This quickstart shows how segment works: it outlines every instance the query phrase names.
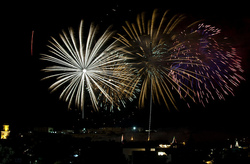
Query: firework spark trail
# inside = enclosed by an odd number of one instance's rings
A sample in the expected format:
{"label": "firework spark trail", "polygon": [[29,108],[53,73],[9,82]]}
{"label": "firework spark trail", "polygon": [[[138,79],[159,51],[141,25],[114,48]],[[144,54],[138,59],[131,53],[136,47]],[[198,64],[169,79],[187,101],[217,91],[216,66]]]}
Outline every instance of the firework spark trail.
{"label": "firework spark trail", "polygon": [[[200,62],[205,66],[201,67],[196,65],[182,65],[181,67],[188,70],[195,71],[199,74],[205,76],[198,81],[188,76],[189,81],[180,76],[175,78],[179,78],[185,85],[190,85],[196,94],[199,102],[205,106],[205,102],[209,104],[209,99],[214,100],[216,96],[220,99],[225,99],[225,95],[229,94],[234,95],[233,91],[233,87],[239,86],[240,81],[245,79],[240,75],[243,71],[241,67],[241,57],[236,54],[236,49],[231,46],[227,40],[227,36],[221,39],[219,35],[221,33],[221,29],[215,27],[210,25],[205,25],[204,23],[200,23],[195,30],[189,34],[181,35],[182,39],[186,39],[191,40],[185,45],[191,48],[190,49],[191,53],[200,60]],[[190,80],[193,82],[190,84]]]}
{"label": "firework spark trail", "polygon": [[31,56],[33,56],[33,42],[34,34],[34,30],[32,31],[31,40]]}
{"label": "firework spark trail", "polygon": [[[56,78],[56,80],[49,88],[52,92],[60,88],[64,87],[60,95],[60,99],[63,99],[68,102],[68,109],[72,106],[73,101],[75,101],[75,107],[76,107],[82,110],[82,117],[84,117],[84,110],[85,96],[89,94],[94,109],[98,110],[98,105],[97,96],[101,94],[113,105],[117,105],[112,96],[107,92],[107,88],[118,95],[123,93],[117,91],[129,92],[124,88],[128,88],[129,78],[128,78],[131,74],[126,71],[126,66],[124,62],[125,57],[120,57],[123,53],[118,51],[122,48],[115,41],[110,44],[107,43],[113,36],[114,32],[111,32],[109,28],[95,41],[98,27],[91,24],[89,29],[87,38],[85,43],[83,32],[83,21],[80,22],[78,41],[72,28],[69,29],[69,36],[64,30],[60,36],[61,42],[52,37],[52,40],[48,46],[51,54],[42,54],[42,60],[48,61],[54,64],[53,66],[46,67],[43,71],[52,73],[43,79],[52,78]],[[117,67],[121,69],[113,69]]]}

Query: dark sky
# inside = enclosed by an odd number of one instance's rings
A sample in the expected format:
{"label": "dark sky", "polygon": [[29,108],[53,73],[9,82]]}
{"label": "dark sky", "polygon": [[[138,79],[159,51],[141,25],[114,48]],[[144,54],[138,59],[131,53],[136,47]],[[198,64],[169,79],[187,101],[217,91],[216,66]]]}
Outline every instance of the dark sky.
{"label": "dark sky", "polygon": [[[113,23],[113,27],[119,31],[126,20],[135,21],[137,14],[143,11],[151,13],[155,7],[163,11],[170,8],[173,13],[183,13],[195,19],[204,19],[208,22],[222,29],[226,35],[233,39],[232,41],[243,61],[244,76],[246,80],[241,83],[240,87],[235,89],[235,96],[226,96],[226,101],[213,101],[204,108],[200,105],[195,105],[190,108],[185,107],[179,113],[173,110],[169,111],[161,107],[155,106],[153,120],[156,126],[181,126],[221,128],[234,129],[240,127],[247,127],[248,120],[249,96],[249,52],[250,54],[249,41],[250,34],[249,32],[250,18],[246,9],[245,5],[229,4],[217,5],[216,2],[210,1],[203,4],[193,4],[187,3],[183,4],[175,2],[158,2],[156,1],[139,3],[121,2],[109,2],[105,1],[101,2],[91,1],[85,4],[77,2],[65,1],[62,3],[49,3],[39,2],[27,4],[11,4],[4,6],[7,8],[6,13],[1,14],[2,41],[1,62],[2,96],[0,114],[0,123],[8,122],[15,125],[40,124],[69,124],[75,121],[75,116],[67,111],[67,104],[58,100],[58,94],[50,94],[48,90],[50,81],[41,81],[40,79],[45,76],[40,70],[44,67],[44,63],[39,60],[40,53],[47,53],[46,45],[51,36],[58,36],[62,29],[66,29],[70,27],[78,28],[81,19],[85,19],[85,27],[92,21],[100,25],[100,30],[104,30]],[[125,125],[140,124],[144,125],[148,118],[146,111],[137,111],[137,109],[129,109],[128,113],[117,113],[107,119],[117,119],[128,118],[127,114],[131,115],[133,110],[136,115],[132,119],[128,119],[128,123],[124,123]],[[33,56],[30,55],[30,44],[32,30],[34,30],[34,51]],[[106,119],[100,113],[93,116],[99,119]],[[134,103],[130,108],[134,108]]]}

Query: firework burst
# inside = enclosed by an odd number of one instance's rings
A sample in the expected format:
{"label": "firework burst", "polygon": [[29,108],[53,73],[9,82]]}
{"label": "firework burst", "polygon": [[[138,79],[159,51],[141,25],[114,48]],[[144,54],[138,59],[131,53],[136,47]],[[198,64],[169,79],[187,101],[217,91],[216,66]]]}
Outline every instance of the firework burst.
{"label": "firework burst", "polygon": [[[175,29],[178,25],[186,16],[180,15],[176,15],[168,19],[166,16],[168,12],[167,10],[159,21],[161,23],[155,23],[158,21],[157,16],[157,10],[154,10],[151,20],[145,21],[145,13],[138,14],[136,24],[127,22],[123,28],[127,35],[117,34],[120,36],[116,39],[126,46],[126,49],[129,53],[127,62],[130,63],[132,72],[136,75],[133,81],[133,85],[136,86],[140,85],[139,107],[144,107],[146,98],[150,94],[154,102],[156,99],[159,104],[163,100],[169,109],[169,101],[177,110],[174,97],[172,93],[174,90],[183,99],[182,92],[184,93],[193,99],[193,97],[188,93],[194,91],[175,77],[176,75],[181,76],[187,80],[186,76],[192,77],[198,80],[194,74],[197,74],[193,71],[187,71],[180,66],[181,65],[201,65],[201,64],[197,57],[190,55],[190,50],[183,44],[187,41],[180,41],[176,39],[177,34]],[[174,66],[179,65],[179,67]]]}
{"label": "firework burst", "polygon": [[184,38],[189,40],[186,45],[190,48],[191,53],[199,59],[203,66],[202,67],[195,65],[181,65],[182,68],[190,71],[194,71],[198,74],[203,76],[199,77],[200,81],[198,81],[189,77],[184,78],[180,76],[177,76],[182,82],[191,87],[195,94],[197,99],[201,103],[205,106],[205,103],[209,103],[209,99],[213,100],[217,97],[220,99],[225,99],[225,95],[229,94],[234,95],[233,91],[233,87],[237,87],[239,85],[240,81],[245,79],[240,75],[243,71],[241,64],[241,57],[237,55],[236,51],[227,40],[229,38],[219,36],[222,30],[210,25],[206,25],[203,23],[199,23],[195,30],[191,31],[191,34],[183,36],[185,32],[181,35],[182,39]]}
{"label": "firework burst", "polygon": [[[89,95],[91,101],[94,109],[98,109],[98,95],[102,94],[111,105],[118,105],[111,95],[108,93],[115,93],[115,95],[120,95],[121,98],[122,93],[127,93],[126,89],[127,87],[126,81],[128,80],[130,75],[126,70],[126,65],[121,61],[125,60],[119,56],[123,55],[119,51],[120,48],[116,41],[109,43],[114,33],[108,28],[96,41],[96,38],[98,27],[91,24],[85,41],[84,39],[83,32],[83,21],[81,21],[79,29],[79,34],[77,39],[72,28],[69,28],[69,36],[64,30],[60,36],[61,41],[57,41],[54,37],[48,46],[50,50],[50,55],[42,54],[42,60],[48,61],[54,64],[53,66],[46,67],[43,71],[52,73],[44,79],[51,78],[56,78],[56,81],[48,88],[53,92],[59,88],[63,88],[59,98],[68,102],[69,109],[75,101],[74,106],[82,110],[83,116],[84,118],[84,108],[85,96]],[[120,69],[113,69],[118,68]]]}
{"label": "firework burst", "polygon": [[[110,110],[108,111],[113,112],[115,107],[119,110],[121,110],[121,107],[125,108],[127,100],[128,100],[131,102],[136,98],[136,94],[134,94],[139,92],[139,90],[137,86],[134,90],[131,86],[133,86],[133,81],[130,80],[134,78],[133,77],[134,75],[129,72],[128,70],[127,64],[124,64],[127,66],[122,65],[114,66],[113,69],[113,74],[114,72],[119,80],[119,83],[115,84],[118,86],[117,89],[118,90],[115,90],[106,85],[103,85],[103,87],[106,93],[108,93],[109,96],[112,97],[112,102],[108,100],[106,96],[102,93],[104,92],[100,92],[97,99],[98,99],[98,103],[100,107],[104,108],[106,110]],[[117,74],[117,72],[122,72],[119,74]],[[110,81],[113,81],[113,79],[110,79]]]}

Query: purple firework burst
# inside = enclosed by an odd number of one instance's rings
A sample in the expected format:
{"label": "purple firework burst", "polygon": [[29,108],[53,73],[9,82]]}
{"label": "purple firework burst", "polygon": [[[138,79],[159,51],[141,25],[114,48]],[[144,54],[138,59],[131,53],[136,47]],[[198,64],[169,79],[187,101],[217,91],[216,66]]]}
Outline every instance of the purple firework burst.
{"label": "purple firework burst", "polygon": [[234,95],[233,91],[234,87],[239,86],[241,80],[245,80],[244,79],[241,74],[244,72],[241,66],[241,57],[237,53],[236,48],[232,47],[229,42],[227,37],[220,37],[221,29],[215,27],[210,25],[206,25],[203,23],[197,25],[199,26],[194,30],[192,30],[188,35],[185,31],[180,34],[179,39],[183,39],[183,38],[187,40],[185,45],[190,48],[190,55],[195,56],[199,59],[201,65],[194,65],[186,64],[178,65],[178,67],[182,67],[184,69],[195,72],[194,76],[196,76],[196,78],[190,76],[183,78],[183,76],[177,76],[177,78],[185,84],[191,87],[194,91],[195,95],[200,103],[202,103],[205,107],[205,102],[208,103],[210,99],[214,99],[217,97],[220,99],[225,99],[225,95]]}

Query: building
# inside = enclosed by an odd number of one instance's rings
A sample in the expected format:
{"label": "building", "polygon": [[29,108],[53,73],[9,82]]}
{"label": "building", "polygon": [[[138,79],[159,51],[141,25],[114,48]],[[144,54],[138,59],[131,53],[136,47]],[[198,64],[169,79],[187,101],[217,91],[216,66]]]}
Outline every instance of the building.
{"label": "building", "polygon": [[1,139],[7,139],[10,134],[9,127],[9,125],[3,125],[3,131],[1,131]]}

